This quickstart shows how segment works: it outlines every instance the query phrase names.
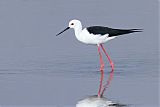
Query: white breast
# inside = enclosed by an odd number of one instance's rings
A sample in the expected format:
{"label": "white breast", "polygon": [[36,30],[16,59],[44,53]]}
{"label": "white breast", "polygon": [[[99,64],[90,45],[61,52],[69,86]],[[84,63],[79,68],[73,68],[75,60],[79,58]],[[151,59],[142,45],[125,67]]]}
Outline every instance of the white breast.
{"label": "white breast", "polygon": [[97,35],[91,34],[85,29],[87,28],[83,29],[80,33],[76,35],[77,39],[82,42],[88,44],[98,44],[103,43],[107,41],[108,34],[101,36],[103,35]]}

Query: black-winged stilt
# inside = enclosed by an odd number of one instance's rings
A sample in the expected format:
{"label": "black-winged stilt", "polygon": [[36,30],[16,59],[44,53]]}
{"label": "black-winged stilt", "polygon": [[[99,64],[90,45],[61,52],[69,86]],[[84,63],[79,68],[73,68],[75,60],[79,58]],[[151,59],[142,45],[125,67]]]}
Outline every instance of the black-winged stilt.
{"label": "black-winged stilt", "polygon": [[[98,97],[101,97],[103,94],[107,86],[109,85],[110,81],[112,78],[113,77],[114,65],[111,59],[107,53],[105,49],[102,44],[106,42],[119,36],[120,35],[132,33],[137,32],[141,32],[141,29],[115,29],[107,27],[99,26],[93,26],[82,29],[82,25],[80,21],[78,20],[72,20],[69,22],[69,26],[65,29],[56,35],[57,36],[64,32],[65,31],[71,28],[73,28],[74,29],[76,38],[81,42],[87,44],[91,44],[96,45],[98,46],[98,50],[100,58],[100,68],[101,76],[99,89],[98,93]],[[100,49],[101,47],[103,51],[107,57],[110,63],[110,65],[112,69],[110,76],[109,81],[107,81],[107,82],[103,88],[103,91],[102,89],[104,74],[104,63],[102,57],[102,55]]]}

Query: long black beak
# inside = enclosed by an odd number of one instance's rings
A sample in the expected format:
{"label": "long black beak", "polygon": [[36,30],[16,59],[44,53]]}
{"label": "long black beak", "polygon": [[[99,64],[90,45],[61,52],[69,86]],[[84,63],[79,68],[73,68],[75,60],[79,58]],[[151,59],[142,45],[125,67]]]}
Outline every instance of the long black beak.
{"label": "long black beak", "polygon": [[69,29],[71,28],[69,27],[68,27],[56,35],[57,36]]}

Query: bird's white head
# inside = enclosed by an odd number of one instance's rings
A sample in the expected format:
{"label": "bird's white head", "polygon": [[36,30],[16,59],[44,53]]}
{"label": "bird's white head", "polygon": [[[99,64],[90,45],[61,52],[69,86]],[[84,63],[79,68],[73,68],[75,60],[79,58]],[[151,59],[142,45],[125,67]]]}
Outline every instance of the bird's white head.
{"label": "bird's white head", "polygon": [[69,23],[69,27],[71,28],[75,28],[74,29],[82,26],[80,21],[75,19],[73,21],[72,19]]}
{"label": "bird's white head", "polygon": [[65,31],[71,28],[72,28],[76,31],[74,32],[78,32],[82,30],[82,26],[80,21],[75,19],[73,21],[72,19],[69,23],[68,27],[56,35],[57,36],[64,32]]}

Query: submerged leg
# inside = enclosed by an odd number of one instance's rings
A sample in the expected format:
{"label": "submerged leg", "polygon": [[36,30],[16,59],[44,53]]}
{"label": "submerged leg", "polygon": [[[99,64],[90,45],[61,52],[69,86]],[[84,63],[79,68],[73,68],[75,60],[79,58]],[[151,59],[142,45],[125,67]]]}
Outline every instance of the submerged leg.
{"label": "submerged leg", "polygon": [[101,94],[102,97],[104,93],[107,87],[108,89],[109,86],[111,81],[112,81],[114,73],[114,70],[112,69],[109,76],[108,80],[106,82],[106,84],[105,84]]}
{"label": "submerged leg", "polygon": [[104,75],[104,63],[102,57],[101,51],[100,50],[100,46],[98,44],[98,50],[100,58],[100,73],[101,71],[100,84],[98,93],[98,97],[101,97],[101,92],[103,83]]}
{"label": "submerged leg", "polygon": [[104,86],[104,90],[103,88],[101,95],[102,97],[104,93],[106,89],[106,87],[107,89],[109,85],[113,78],[114,70],[114,65],[111,59],[107,53],[105,49],[101,43],[100,45],[103,51],[107,57],[109,61],[110,65],[112,69],[110,73],[109,78]]}

